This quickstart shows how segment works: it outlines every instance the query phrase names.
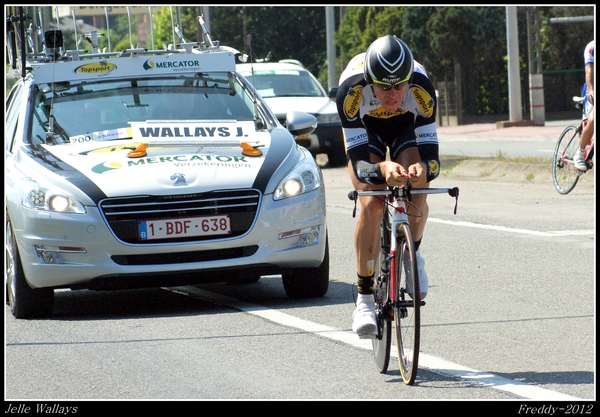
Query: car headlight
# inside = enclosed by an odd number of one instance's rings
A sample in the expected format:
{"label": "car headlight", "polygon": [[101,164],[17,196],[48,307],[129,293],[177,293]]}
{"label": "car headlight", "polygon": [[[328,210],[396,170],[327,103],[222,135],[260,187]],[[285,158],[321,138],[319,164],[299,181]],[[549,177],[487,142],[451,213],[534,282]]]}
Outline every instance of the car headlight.
{"label": "car headlight", "polygon": [[66,213],[84,214],[86,212],[84,206],[76,200],[62,191],[49,189],[31,180],[25,180],[21,185],[21,204],[25,207],[36,210]]}
{"label": "car headlight", "polygon": [[341,121],[338,113],[332,113],[328,114],[319,114],[315,115],[317,119],[317,123],[319,124],[326,123],[340,123]]}
{"label": "car headlight", "polygon": [[321,185],[321,174],[319,169],[315,162],[309,158],[305,158],[282,180],[276,188],[274,194],[274,199],[279,200],[292,197],[318,189]]}

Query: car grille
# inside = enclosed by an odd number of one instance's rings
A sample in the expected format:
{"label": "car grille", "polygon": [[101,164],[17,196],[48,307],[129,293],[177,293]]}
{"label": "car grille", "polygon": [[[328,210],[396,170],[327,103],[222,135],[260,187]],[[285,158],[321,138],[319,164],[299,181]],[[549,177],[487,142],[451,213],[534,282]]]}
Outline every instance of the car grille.
{"label": "car grille", "polygon": [[[164,242],[183,242],[222,239],[235,237],[245,234],[251,227],[256,217],[261,197],[260,191],[255,190],[237,190],[233,191],[217,191],[204,193],[161,196],[142,196],[104,199],[100,202],[99,207],[114,234],[123,242],[139,244],[152,244]],[[217,215],[230,215],[232,233],[225,236],[209,236],[181,237],[169,239],[153,240],[143,240],[138,237],[138,228],[139,222],[153,220],[176,220],[184,218]]]}

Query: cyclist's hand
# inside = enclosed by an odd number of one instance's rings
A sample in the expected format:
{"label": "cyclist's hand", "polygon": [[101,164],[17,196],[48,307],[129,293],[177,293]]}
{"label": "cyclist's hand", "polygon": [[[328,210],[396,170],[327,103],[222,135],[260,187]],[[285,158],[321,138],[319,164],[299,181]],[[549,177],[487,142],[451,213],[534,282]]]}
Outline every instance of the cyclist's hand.
{"label": "cyclist's hand", "polygon": [[405,182],[408,180],[412,185],[418,187],[426,185],[426,177],[423,163],[418,163],[411,165],[406,170],[402,165],[392,161],[384,161],[380,163],[380,169],[381,173],[385,179],[387,185],[394,186],[403,187]]}
{"label": "cyclist's hand", "polygon": [[380,171],[382,175],[385,179],[387,185],[392,186],[402,186],[406,180],[410,179],[409,172],[401,165],[393,161],[387,161],[380,162]]}
{"label": "cyclist's hand", "polygon": [[414,187],[420,187],[425,186],[426,182],[426,170],[424,162],[420,162],[409,166],[407,172],[408,178],[411,183]]}

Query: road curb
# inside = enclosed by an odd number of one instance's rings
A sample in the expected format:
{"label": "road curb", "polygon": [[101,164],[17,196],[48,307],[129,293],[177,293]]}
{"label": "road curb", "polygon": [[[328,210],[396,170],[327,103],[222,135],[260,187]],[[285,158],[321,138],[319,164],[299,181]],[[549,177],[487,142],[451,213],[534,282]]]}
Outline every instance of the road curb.
{"label": "road curb", "polygon": [[[552,168],[551,161],[547,162],[523,162],[505,161],[493,159],[444,156],[441,157],[442,175],[446,177],[514,181],[541,182],[552,183]],[[595,181],[595,176],[593,170],[580,177],[579,182],[589,184],[593,186]]]}

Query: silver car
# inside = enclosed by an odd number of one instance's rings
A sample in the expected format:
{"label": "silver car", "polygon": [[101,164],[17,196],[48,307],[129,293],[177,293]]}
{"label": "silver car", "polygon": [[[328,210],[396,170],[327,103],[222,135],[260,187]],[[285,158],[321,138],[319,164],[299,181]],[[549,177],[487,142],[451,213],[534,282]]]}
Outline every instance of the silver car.
{"label": "silver car", "polygon": [[265,275],[281,275],[285,291],[289,297],[321,297],[328,291],[329,261],[324,183],[321,171],[310,152],[295,143],[294,136],[311,133],[317,124],[315,118],[307,113],[289,112],[285,129],[243,76],[236,72],[235,59],[243,54],[220,45],[190,45],[165,50],[71,54],[50,43],[60,36],[53,30],[42,52],[27,60],[28,71],[21,72],[6,101],[5,158],[6,273],[7,303],[17,319],[52,315],[55,289],[113,290],[146,287],[191,285],[212,282],[253,283]]}
{"label": "silver car", "polygon": [[278,62],[237,63],[237,70],[249,80],[256,88],[265,101],[269,105],[280,121],[284,126],[287,112],[295,110],[308,113],[313,115],[317,118],[318,124],[314,132],[297,137],[296,142],[305,147],[315,156],[320,153],[327,154],[329,167],[339,167],[347,164],[345,147],[340,120],[335,103],[312,73],[303,67],[301,63],[295,60],[283,60]]}

